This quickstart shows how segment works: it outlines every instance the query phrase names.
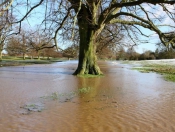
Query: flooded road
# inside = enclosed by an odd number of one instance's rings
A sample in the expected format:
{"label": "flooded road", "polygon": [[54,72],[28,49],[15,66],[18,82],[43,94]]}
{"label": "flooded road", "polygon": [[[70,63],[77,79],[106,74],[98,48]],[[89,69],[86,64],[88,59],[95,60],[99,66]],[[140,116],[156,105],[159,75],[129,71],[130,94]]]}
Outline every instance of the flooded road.
{"label": "flooded road", "polygon": [[[0,67],[0,132],[175,132],[175,83],[164,81],[161,75],[154,73],[141,73],[137,71],[131,70],[129,65],[125,64],[121,64],[118,62],[100,62],[99,64],[105,76],[96,78],[81,78],[71,75],[75,70],[77,66],[77,61],[70,61],[66,62],[62,62],[46,65],[39,65],[11,67]],[[40,111],[35,112],[23,106],[31,105],[29,106],[37,106],[37,104],[42,105],[44,108]]]}

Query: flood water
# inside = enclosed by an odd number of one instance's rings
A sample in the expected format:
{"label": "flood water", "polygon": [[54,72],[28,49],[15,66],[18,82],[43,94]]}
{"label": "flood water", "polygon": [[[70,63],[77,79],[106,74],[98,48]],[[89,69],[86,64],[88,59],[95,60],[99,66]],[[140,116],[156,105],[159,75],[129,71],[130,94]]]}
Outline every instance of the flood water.
{"label": "flood water", "polygon": [[[135,70],[131,70],[129,65],[125,64],[121,64],[118,62],[100,62],[99,64],[105,76],[96,78],[81,78],[71,75],[75,70],[77,66],[77,61],[69,61],[65,62],[61,62],[47,65],[38,65],[11,67],[0,67],[0,132],[175,132],[175,83],[164,81],[161,75],[154,73],[141,73]],[[45,108],[40,112],[34,112],[24,108],[26,104],[33,105],[39,104]],[[71,96],[72,93],[84,88],[88,91]],[[58,95],[60,98],[54,98],[54,95]]]}

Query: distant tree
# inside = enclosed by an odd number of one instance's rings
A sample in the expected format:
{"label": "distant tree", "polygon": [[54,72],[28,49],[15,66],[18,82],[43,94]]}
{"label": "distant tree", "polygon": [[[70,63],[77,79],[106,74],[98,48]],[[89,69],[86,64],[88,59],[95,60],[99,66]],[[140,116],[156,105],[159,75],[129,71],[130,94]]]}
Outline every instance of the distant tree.
{"label": "distant tree", "polygon": [[155,60],[156,58],[156,56],[154,52],[151,52],[149,55],[149,60]]}
{"label": "distant tree", "polygon": [[175,58],[175,50],[173,46],[171,45],[169,45],[165,46],[164,44],[160,43],[158,43],[157,46],[157,48],[155,52],[156,54],[156,58],[159,59],[170,59]]}
{"label": "distant tree", "polygon": [[6,50],[10,56],[17,56],[22,55],[24,60],[27,53],[28,53],[31,48],[29,45],[27,38],[25,35],[25,33],[21,33],[23,34],[18,35],[18,37],[16,36],[15,38],[14,36],[10,38],[8,42],[7,43]]}
{"label": "distant tree", "polygon": [[38,28],[36,32],[32,32],[32,30],[29,37],[29,44],[32,48],[31,49],[35,51],[37,53],[38,59],[40,59],[40,55],[43,53],[41,53],[43,50],[44,49],[54,48],[55,46],[51,40],[49,35],[44,33],[43,35],[43,32],[39,31],[39,30]]}
{"label": "distant tree", "polygon": [[9,9],[13,1],[14,0],[1,0],[0,3],[0,60],[2,60],[2,52],[3,52],[6,40],[12,30],[11,28],[13,19],[11,12],[13,12]]}
{"label": "distant tree", "polygon": [[60,55],[56,50],[56,48],[46,48],[42,50],[43,56],[43,57],[47,57],[48,61],[50,58],[51,57],[60,57]]}
{"label": "distant tree", "polygon": [[62,51],[63,55],[63,57],[67,57],[68,59],[73,58],[77,58],[78,54],[79,47],[78,46],[78,45],[73,45],[66,48],[66,49]]}
{"label": "distant tree", "polygon": [[150,55],[151,51],[148,50],[143,53],[144,55],[144,59],[147,60],[148,60]]}
{"label": "distant tree", "polygon": [[107,59],[105,60],[112,59],[116,59],[116,51],[115,53],[111,47],[110,49],[110,45],[109,47],[103,47],[97,55],[98,58],[101,59]]}
{"label": "distant tree", "polygon": [[123,46],[120,46],[118,52],[116,54],[116,59],[119,60],[126,60],[126,54],[125,50]]}
{"label": "distant tree", "polygon": [[159,48],[156,48],[155,53],[155,58],[158,59],[159,59]]}
{"label": "distant tree", "polygon": [[129,60],[138,60],[139,56],[139,55],[135,50],[133,46],[132,48],[128,48],[127,52],[126,53],[126,59]]}
{"label": "distant tree", "polygon": [[149,50],[144,51],[141,55],[140,53],[139,60],[152,60],[156,59],[156,53]]}

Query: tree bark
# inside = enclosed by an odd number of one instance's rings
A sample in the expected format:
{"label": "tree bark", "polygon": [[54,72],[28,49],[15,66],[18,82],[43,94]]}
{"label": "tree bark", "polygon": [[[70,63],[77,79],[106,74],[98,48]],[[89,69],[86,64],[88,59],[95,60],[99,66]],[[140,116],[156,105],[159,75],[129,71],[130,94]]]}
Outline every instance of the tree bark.
{"label": "tree bark", "polygon": [[2,55],[3,47],[4,46],[0,45],[0,61],[2,61]]}
{"label": "tree bark", "polygon": [[0,61],[2,61],[2,51],[0,51]]}
{"label": "tree bark", "polygon": [[[98,68],[96,53],[96,47],[95,43],[96,35],[96,31],[88,20],[87,21],[88,12],[86,8],[87,7],[82,7],[82,8],[79,14],[81,14],[77,17],[79,17],[78,21],[79,31],[80,38],[79,49],[79,61],[77,70],[74,73],[74,75],[83,75],[88,74],[97,75],[101,75],[102,73],[99,67]],[[81,15],[82,14],[84,15]]]}
{"label": "tree bark", "polygon": [[40,51],[37,51],[38,59],[39,61],[40,59]]}
{"label": "tree bark", "polygon": [[23,53],[23,60],[25,60],[25,53]]}

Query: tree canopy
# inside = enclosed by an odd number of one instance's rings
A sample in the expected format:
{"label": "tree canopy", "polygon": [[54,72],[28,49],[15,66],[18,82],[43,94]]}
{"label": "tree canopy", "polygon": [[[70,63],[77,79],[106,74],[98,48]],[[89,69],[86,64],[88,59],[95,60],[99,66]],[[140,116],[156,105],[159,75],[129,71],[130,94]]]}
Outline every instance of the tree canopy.
{"label": "tree canopy", "polygon": [[[167,37],[167,32],[173,31],[175,27],[175,13],[174,0],[40,0],[36,1],[30,0],[22,1],[18,0],[14,3],[14,7],[22,6],[25,10],[16,22],[19,23],[20,28],[23,21],[30,18],[32,14],[37,12],[36,8],[39,8],[40,15],[43,18],[40,24],[41,24],[42,31],[46,32],[50,35],[52,40],[54,40],[56,46],[59,45],[60,40],[62,41],[66,39],[67,42],[76,39],[79,41],[79,62],[78,67],[74,74],[102,74],[97,64],[96,49],[100,35],[104,35],[105,28],[109,32],[106,34],[112,38],[120,38],[121,34],[126,39],[131,41],[126,42],[131,44],[136,45],[143,42],[140,38],[141,35],[145,38],[148,38],[144,43],[149,43],[149,34],[147,32],[148,30],[157,35],[161,42],[166,46],[173,43],[175,39],[174,37]],[[110,29],[109,26],[114,26],[115,30]]]}

